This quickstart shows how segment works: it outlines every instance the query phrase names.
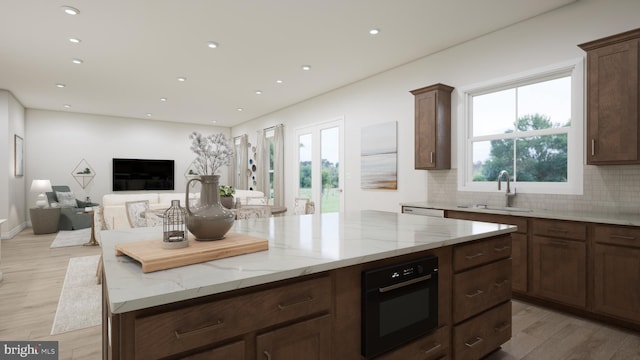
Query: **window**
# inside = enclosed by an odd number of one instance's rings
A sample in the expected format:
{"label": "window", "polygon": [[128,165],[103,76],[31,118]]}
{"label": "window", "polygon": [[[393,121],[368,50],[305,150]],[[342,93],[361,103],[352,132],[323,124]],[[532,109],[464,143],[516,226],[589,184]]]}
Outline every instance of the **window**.
{"label": "window", "polygon": [[241,154],[243,150],[241,146],[242,141],[240,136],[234,138],[235,163],[234,164],[234,183],[236,187],[240,186],[241,182],[241,177],[247,171],[243,171],[245,166],[244,167],[241,160],[242,158]]}
{"label": "window", "polygon": [[269,188],[268,195],[269,199],[274,199],[274,176],[275,154],[275,129],[270,129],[265,132],[265,140],[269,149],[269,168],[268,172],[269,180]]}
{"label": "window", "polygon": [[582,133],[583,75],[581,62],[553,70],[509,80],[463,92],[467,118],[463,142],[461,190],[480,191],[497,191],[497,182],[499,171],[506,170],[517,185],[517,192],[537,193],[582,194],[582,148],[583,144]]}

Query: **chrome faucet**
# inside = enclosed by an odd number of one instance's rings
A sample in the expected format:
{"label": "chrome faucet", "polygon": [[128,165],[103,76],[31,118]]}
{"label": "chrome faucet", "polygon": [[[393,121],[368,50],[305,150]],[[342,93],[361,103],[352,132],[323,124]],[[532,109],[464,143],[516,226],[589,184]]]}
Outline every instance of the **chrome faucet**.
{"label": "chrome faucet", "polygon": [[506,178],[507,184],[505,196],[506,196],[506,206],[511,208],[512,204],[512,199],[516,194],[515,187],[513,192],[511,192],[510,185],[510,178],[509,174],[506,170],[502,170],[499,174],[497,179],[498,183],[498,190],[501,190],[501,180],[504,175],[506,175]]}

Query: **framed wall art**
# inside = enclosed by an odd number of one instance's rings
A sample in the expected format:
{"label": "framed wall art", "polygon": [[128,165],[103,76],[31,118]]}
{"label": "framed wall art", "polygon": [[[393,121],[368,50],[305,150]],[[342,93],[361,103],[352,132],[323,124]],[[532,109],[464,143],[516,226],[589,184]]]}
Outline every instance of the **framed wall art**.
{"label": "framed wall art", "polygon": [[361,189],[372,189],[397,190],[397,122],[389,122],[368,126],[362,128],[361,141]]}
{"label": "framed wall art", "polygon": [[14,172],[15,176],[19,177],[20,176],[24,176],[24,170],[23,147],[23,138],[17,135],[14,135]]}

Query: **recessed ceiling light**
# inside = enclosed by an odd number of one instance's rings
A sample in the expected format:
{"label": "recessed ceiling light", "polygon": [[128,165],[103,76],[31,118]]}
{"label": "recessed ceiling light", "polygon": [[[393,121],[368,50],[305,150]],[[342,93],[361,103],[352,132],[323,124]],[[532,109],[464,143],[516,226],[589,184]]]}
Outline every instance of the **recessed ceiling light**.
{"label": "recessed ceiling light", "polygon": [[57,83],[56,86],[58,88],[63,88],[67,85],[61,83]]}
{"label": "recessed ceiling light", "polygon": [[176,79],[180,82],[184,82],[186,81],[186,77],[179,77]]}
{"label": "recessed ceiling light", "polygon": [[77,38],[69,38],[69,42],[77,44],[81,42],[81,40]]}
{"label": "recessed ceiling light", "polygon": [[236,110],[239,112],[241,112],[245,109],[241,108],[238,108]]}
{"label": "recessed ceiling light", "polygon": [[76,58],[72,59],[72,62],[75,64],[82,64],[83,62],[83,60],[79,59],[74,59]]}
{"label": "recessed ceiling light", "polygon": [[207,44],[208,47],[213,49],[218,47],[219,45],[218,43],[211,41],[210,40]]}
{"label": "recessed ceiling light", "polygon": [[307,71],[309,71],[311,68],[311,66],[309,65],[302,65],[302,70]]}
{"label": "recessed ceiling light", "polygon": [[161,98],[160,99],[161,102],[166,102],[167,100],[167,98],[163,98],[165,97]]}
{"label": "recessed ceiling light", "polygon": [[369,32],[370,35],[376,35],[380,33],[380,30],[376,28],[372,28],[374,29],[370,29]]}
{"label": "recessed ceiling light", "polygon": [[277,85],[278,84],[282,84],[283,82],[283,80],[276,80]]}
{"label": "recessed ceiling light", "polygon": [[146,115],[147,117],[151,117],[152,115],[152,113],[147,113]]}
{"label": "recessed ceiling light", "polygon": [[64,104],[63,107],[66,108],[71,108],[71,105],[67,104]]}
{"label": "recessed ceiling light", "polygon": [[218,123],[217,122],[217,120],[212,120],[211,122],[214,124]]}
{"label": "recessed ceiling light", "polygon": [[73,7],[69,6],[62,6],[63,11],[67,14],[70,15],[76,15],[80,13],[81,12],[77,9]]}
{"label": "recessed ceiling light", "polygon": [[255,93],[257,95],[261,95],[263,92],[260,90],[256,90]]}

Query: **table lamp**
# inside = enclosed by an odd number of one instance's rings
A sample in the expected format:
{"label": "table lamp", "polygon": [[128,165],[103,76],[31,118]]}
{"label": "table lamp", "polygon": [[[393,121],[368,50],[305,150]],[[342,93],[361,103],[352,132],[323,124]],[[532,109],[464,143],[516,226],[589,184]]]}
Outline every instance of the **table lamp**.
{"label": "table lamp", "polygon": [[48,203],[46,199],[45,192],[51,192],[52,188],[50,180],[33,180],[31,185],[30,192],[34,193],[38,193],[37,201],[36,202],[36,206],[40,208],[44,208]]}

